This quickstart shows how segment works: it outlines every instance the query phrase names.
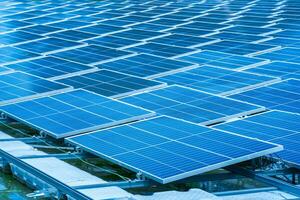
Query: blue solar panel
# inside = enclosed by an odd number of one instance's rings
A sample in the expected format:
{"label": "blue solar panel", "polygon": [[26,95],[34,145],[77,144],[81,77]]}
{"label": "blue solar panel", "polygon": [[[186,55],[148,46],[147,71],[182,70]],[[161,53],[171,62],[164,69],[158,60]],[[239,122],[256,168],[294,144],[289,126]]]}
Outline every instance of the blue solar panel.
{"label": "blue solar panel", "polygon": [[127,48],[133,46],[135,46],[141,44],[141,42],[137,41],[137,40],[121,38],[109,35],[105,36],[99,37],[92,39],[83,41],[86,43],[91,44],[92,44],[100,46],[108,47],[109,48],[120,49]]}
{"label": "blue solar panel", "polygon": [[99,24],[97,25],[93,25],[82,28],[76,29],[78,31],[86,32],[98,35],[103,35],[110,34],[126,30],[126,29],[115,26],[109,25]]}
{"label": "blue solar panel", "polygon": [[129,48],[127,48],[127,50],[140,53],[146,53],[150,54],[164,57],[168,58],[171,57],[175,57],[186,54],[198,51],[197,49],[191,48],[182,47],[170,45],[161,44],[157,43],[149,42],[150,43],[143,44]]}
{"label": "blue solar panel", "polygon": [[220,125],[216,126],[217,129],[223,130],[239,134],[245,136],[259,139],[283,145],[284,149],[283,151],[279,152],[272,156],[274,158],[281,159],[287,162],[295,165],[300,166],[300,150],[299,146],[300,136],[299,130],[300,115],[297,114],[279,111],[270,111],[241,120],[230,122]]}
{"label": "blue solar panel", "polygon": [[70,41],[57,38],[54,38],[50,37],[45,39],[44,39],[27,43],[15,46],[15,47],[32,52],[42,54],[49,54],[58,52],[71,49],[74,48],[76,48],[87,45],[83,43]]}
{"label": "blue solar panel", "polygon": [[[15,63],[17,64],[5,65],[6,69],[10,69],[18,71],[20,71],[37,76],[48,79],[53,79],[62,78],[68,76],[85,73],[94,71],[97,69],[95,68],[81,64],[48,56],[50,57],[45,57],[33,60],[23,62]],[[3,67],[0,69],[4,69]]]}
{"label": "blue solar panel", "polygon": [[56,32],[61,31],[62,29],[46,25],[36,25],[32,26],[20,29],[21,30],[29,33],[33,33],[41,35],[46,35]]}
{"label": "blue solar panel", "polygon": [[79,48],[53,54],[53,56],[73,61],[84,64],[87,64],[94,65],[102,63],[119,59],[135,54],[129,51],[117,50],[105,47],[94,45],[90,45],[88,46]]}
{"label": "blue solar panel", "polygon": [[174,117],[188,121],[198,123],[207,124],[211,124],[221,122],[229,119],[234,117],[243,116],[259,112],[265,110],[264,108],[250,104],[219,96],[214,95],[196,90],[191,89],[184,87],[175,85],[153,91],[143,93],[128,97],[122,98],[122,101],[154,111],[160,114]]}
{"label": "blue solar panel", "polygon": [[[212,38],[216,38],[224,40],[228,40],[244,42],[250,42],[248,43],[255,42],[260,42],[271,38],[269,37],[254,35],[249,35],[238,33],[228,32],[224,31],[224,32],[219,33],[209,36]],[[271,45],[273,44],[265,43]]]}
{"label": "blue solar panel", "polygon": [[13,47],[7,46],[9,47],[1,47],[0,50],[0,63],[1,65],[6,64],[10,64],[27,60],[36,58],[40,56],[41,55],[37,54],[27,51],[23,50]]}
{"label": "blue solar panel", "polygon": [[141,78],[120,73],[112,71],[106,70],[101,70],[99,71],[90,73],[66,78],[58,80],[57,81],[64,84],[72,86],[75,88],[82,88],[96,93],[101,95],[110,97],[117,98],[124,96],[126,96],[148,90],[155,89],[166,85],[157,81],[149,80]]}
{"label": "blue solar panel", "polygon": [[183,56],[179,58],[178,59],[194,63],[201,65],[207,64],[213,66],[228,69],[241,70],[257,66],[268,63],[270,61],[262,59],[243,56],[226,53],[224,53],[216,51],[210,51],[206,50],[201,52],[200,52]]}
{"label": "blue solar panel", "polygon": [[123,59],[117,60],[118,61],[109,62],[99,65],[100,68],[108,69],[133,75],[141,77],[153,78],[159,76],[166,74],[173,73],[177,71],[194,68],[195,64],[178,60],[165,58],[151,55],[147,54],[141,54],[134,56]]}
{"label": "blue solar panel", "polygon": [[201,66],[201,67],[190,70],[169,75],[158,78],[157,80],[171,84],[176,84],[185,86],[193,88],[214,94],[227,95],[251,89],[258,87],[262,85],[266,85],[279,80],[273,77],[258,75],[250,73],[233,71],[225,69],[208,66]]}
{"label": "blue solar panel", "polygon": [[132,170],[163,184],[185,178],[240,162],[271,153],[279,151],[281,147],[273,144],[251,139],[201,126],[176,119],[163,116],[157,118],[151,119],[96,132],[90,133],[84,135],[68,138],[67,141],[87,151]]}
{"label": "blue solar panel", "polygon": [[141,119],[155,115],[152,112],[102,96],[83,90],[75,90],[46,97],[39,98],[23,102],[0,106],[0,110],[10,117],[27,124],[57,139],[85,132],[91,131]]}
{"label": "blue solar panel", "polygon": [[[237,25],[232,27],[231,27],[225,30],[227,32],[241,33],[245,34],[249,34],[263,36],[269,35],[273,33],[275,33],[281,31],[280,29],[270,28],[251,27],[247,26],[241,26]],[[252,20],[252,17],[251,18]]]}
{"label": "blue solar panel", "polygon": [[266,53],[257,56],[257,57],[265,59],[268,59],[276,61],[285,61],[299,63],[300,61],[300,49],[298,48],[283,48],[278,50]]}
{"label": "blue solar panel", "polygon": [[30,33],[29,33],[22,31],[17,31],[8,33],[2,34],[0,34],[0,44],[5,45],[9,45],[21,43],[23,42],[35,40],[43,38],[44,37],[36,34]]}
{"label": "blue solar panel", "polygon": [[266,86],[255,89],[230,96],[232,98],[264,106],[271,109],[275,109],[292,112],[300,113],[300,80],[294,79],[289,79],[284,81]]}
{"label": "blue solar panel", "polygon": [[205,37],[198,37],[183,35],[177,34],[173,34],[171,35],[170,35],[155,39],[151,40],[151,42],[163,44],[168,45],[172,45],[182,47],[190,47],[192,48],[214,43],[219,41],[218,39],[214,39]]}
{"label": "blue solar panel", "polygon": [[84,32],[76,30],[66,30],[64,31],[63,31],[51,34],[49,36],[58,38],[66,40],[77,41],[81,41],[97,37],[98,35],[86,32]]}
{"label": "blue solar panel", "polygon": [[152,39],[159,37],[161,37],[165,35],[167,35],[167,33],[163,33],[154,31],[136,30],[133,29],[129,30],[113,34],[112,35],[112,36],[124,38],[129,39],[139,40],[142,41]]}
{"label": "blue solar panel", "polygon": [[281,48],[277,46],[250,43],[234,41],[226,40],[224,40],[219,42],[199,47],[204,50],[220,51],[218,52],[230,53],[238,55],[249,55],[247,56],[259,54],[266,52],[269,52]]}
{"label": "blue solar panel", "polygon": [[21,72],[14,72],[11,73],[0,75],[0,84],[1,82],[0,91],[1,91],[0,102],[1,105],[15,102],[36,97],[48,95],[58,93],[72,88],[62,84],[47,80]]}
{"label": "blue solar panel", "polygon": [[283,79],[293,78],[300,79],[300,66],[299,64],[286,62],[275,61],[268,64],[263,65],[256,67],[248,69],[247,71],[259,74],[270,75],[270,76],[279,77]]}

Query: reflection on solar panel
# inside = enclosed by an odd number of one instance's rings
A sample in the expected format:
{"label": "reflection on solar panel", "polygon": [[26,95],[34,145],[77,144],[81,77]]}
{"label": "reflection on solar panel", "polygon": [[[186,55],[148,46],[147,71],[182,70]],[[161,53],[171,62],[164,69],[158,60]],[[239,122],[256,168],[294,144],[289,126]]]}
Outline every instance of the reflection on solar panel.
{"label": "reflection on solar panel", "polygon": [[18,103],[1,106],[0,110],[10,117],[32,126],[57,139],[81,133],[109,127],[120,124],[146,118],[155,115],[153,113],[143,109],[114,100],[83,90],[75,90],[55,95],[22,102]]}
{"label": "reflection on solar panel", "polygon": [[244,120],[240,120],[216,126],[219,129],[228,131],[249,137],[256,138],[266,141],[273,142],[284,146],[284,150],[275,154],[273,157],[282,159],[292,164],[300,166],[300,147],[299,143],[300,139],[299,127],[300,123],[300,115],[286,112],[278,111],[272,111],[264,113],[247,118]]}
{"label": "reflection on solar panel", "polygon": [[136,172],[142,173],[143,175],[163,184],[178,180],[247,160],[267,154],[279,151],[281,147],[273,144],[251,139],[237,135],[235,135],[205,127],[200,126],[173,118],[163,116],[160,117],[131,124],[74,137],[68,138],[67,141],[103,158],[118,164]]}
{"label": "reflection on solar panel", "polygon": [[55,79],[78,74],[95,71],[97,69],[95,68],[81,64],[48,56],[50,57],[45,57],[29,61],[21,62],[15,64],[7,65],[4,67],[18,71],[26,72],[26,73],[38,76],[44,78]]}
{"label": "reflection on solar panel", "polygon": [[144,91],[158,88],[164,86],[165,84],[155,81],[140,78],[112,71],[106,70],[101,70],[99,71],[90,73],[77,76],[70,77],[58,80],[57,81],[74,87],[75,88],[82,88],[96,93],[101,95],[110,97],[117,98]]}
{"label": "reflection on solar panel", "polygon": [[272,77],[267,76],[263,76],[250,73],[242,72],[238,72],[225,69],[208,66],[201,66],[201,67],[194,69],[165,76],[157,79],[155,79],[170,84],[176,84],[185,86],[193,88],[214,94],[224,95],[228,95],[236,93],[254,88],[274,82],[279,80]]}
{"label": "reflection on solar panel", "polygon": [[66,85],[47,80],[21,72],[7,73],[9,74],[0,75],[0,82],[1,84],[0,89],[1,93],[0,98],[0,105],[16,102],[23,100],[30,99],[36,97],[48,95],[58,93],[72,88],[66,86]]}
{"label": "reflection on solar panel", "polygon": [[190,69],[196,67],[196,65],[192,63],[165,58],[146,54],[141,54],[134,56],[123,59],[117,60],[118,61],[109,62],[99,65],[99,67],[129,74],[134,75],[139,77],[143,77],[152,78],[166,74],[172,73],[183,70]]}
{"label": "reflection on solar panel", "polygon": [[129,51],[117,50],[105,47],[94,45],[90,45],[88,46],[79,48],[53,54],[53,56],[73,61],[81,63],[86,64],[94,65],[102,63],[119,59],[130,56],[135,54]]}
{"label": "reflection on solar panel", "polygon": [[271,109],[275,109],[287,111],[291,112],[300,113],[300,96],[299,92],[300,88],[300,80],[294,79],[289,79],[284,81],[252,90],[230,96],[232,98],[264,106]]}
{"label": "reflection on solar panel", "polygon": [[197,123],[201,123],[207,125],[220,122],[234,117],[243,116],[251,114],[265,110],[264,108],[250,104],[234,100],[219,96],[214,95],[180,86],[171,86],[161,89],[149,92],[143,93],[128,97],[122,99],[122,101],[154,111],[160,114],[174,117],[188,121]]}
{"label": "reflection on solar panel", "polygon": [[268,64],[259,66],[254,68],[248,69],[247,71],[260,74],[268,75],[276,77],[280,77],[284,79],[293,78],[300,79],[300,65],[295,63],[283,62],[276,61]]}
{"label": "reflection on solar panel", "polygon": [[190,62],[199,64],[200,65],[208,64],[209,65],[227,69],[230,69],[241,70],[257,66],[268,63],[270,61],[262,59],[243,56],[242,56],[214,51],[210,51],[206,50],[201,52],[192,54],[178,58],[178,59]]}
{"label": "reflection on solar panel", "polygon": [[27,60],[36,58],[40,56],[39,54],[31,53],[33,52],[26,51],[13,47],[7,46],[9,47],[4,47],[0,48],[0,63],[1,65],[6,64],[10,64]]}
{"label": "reflection on solar panel", "polygon": [[40,40],[27,43],[15,46],[18,48],[36,53],[45,54],[49,54],[67,50],[70,49],[75,48],[86,45],[86,44],[83,43],[70,41],[57,38],[50,38],[52,37]]}

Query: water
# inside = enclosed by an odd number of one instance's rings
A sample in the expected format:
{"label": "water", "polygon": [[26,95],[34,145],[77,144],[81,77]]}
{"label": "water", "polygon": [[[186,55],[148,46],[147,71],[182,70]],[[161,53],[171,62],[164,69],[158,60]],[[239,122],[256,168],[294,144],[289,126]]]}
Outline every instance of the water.
{"label": "water", "polygon": [[26,194],[33,192],[27,187],[19,182],[10,175],[0,172],[0,200],[27,200]]}

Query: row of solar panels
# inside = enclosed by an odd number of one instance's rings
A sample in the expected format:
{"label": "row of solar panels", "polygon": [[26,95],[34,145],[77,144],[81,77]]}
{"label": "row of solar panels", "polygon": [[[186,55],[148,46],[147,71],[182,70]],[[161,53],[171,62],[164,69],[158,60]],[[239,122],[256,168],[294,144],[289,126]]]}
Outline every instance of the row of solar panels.
{"label": "row of solar panels", "polygon": [[[282,148],[274,143],[285,145],[285,150],[280,152],[280,156],[291,163],[297,161],[297,151],[290,142],[298,136],[295,128],[292,136],[281,140],[284,128],[295,125],[288,121],[298,115],[277,111],[255,115],[248,120],[264,116],[262,124],[252,131],[254,137],[263,140],[254,140],[240,135],[250,136],[250,132],[239,130],[248,129],[247,125],[234,125],[243,121],[229,122],[215,127],[221,130],[202,126],[210,125],[261,112],[269,108],[296,112],[298,80],[290,79],[282,81],[268,75],[275,75],[282,78],[297,78],[297,59],[293,49],[280,47],[280,41],[286,41],[289,35],[296,35],[298,31],[282,30],[286,28],[286,18],[296,23],[297,17],[280,11],[282,5],[272,1],[269,3],[239,1],[236,5],[213,1],[206,3],[188,1],[179,3],[160,0],[137,4],[131,2],[79,1],[50,1],[37,5],[31,1],[9,6],[0,13],[0,26],[4,32],[0,36],[0,50],[3,75],[0,76],[2,97],[0,109],[8,116],[25,123],[55,138],[61,138],[82,133],[90,132],[79,136],[71,137],[67,141],[101,157],[133,170],[162,183],[166,183],[278,151]],[[271,126],[274,121],[274,133],[261,136],[261,130]],[[288,43],[297,46],[297,35]],[[256,5],[262,3],[268,9],[257,9]],[[260,69],[265,75],[252,74]],[[224,7],[232,9],[224,15]],[[228,133],[228,129],[241,135]],[[277,59],[284,62],[269,62]],[[271,70],[277,65],[280,70]],[[284,90],[284,96],[277,93]],[[269,91],[271,95],[263,94]],[[269,115],[273,118],[267,121]],[[22,72],[9,72],[15,70]],[[291,8],[285,10],[290,12]]]}

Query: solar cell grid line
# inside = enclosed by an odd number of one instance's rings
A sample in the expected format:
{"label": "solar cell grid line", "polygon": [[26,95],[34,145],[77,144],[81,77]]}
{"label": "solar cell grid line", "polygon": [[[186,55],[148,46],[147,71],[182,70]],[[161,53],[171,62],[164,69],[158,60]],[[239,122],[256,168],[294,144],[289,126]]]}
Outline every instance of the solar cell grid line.
{"label": "solar cell grid line", "polygon": [[29,42],[24,44],[16,45],[15,47],[20,49],[25,50],[36,53],[44,55],[47,55],[59,52],[82,47],[87,46],[87,44],[86,43],[71,41],[57,38],[51,37],[50,37],[36,41]]}
{"label": "solar cell grid line", "polygon": [[199,52],[180,57],[177,59],[193,63],[200,65],[208,65],[226,69],[239,70],[243,70],[254,67],[269,63],[270,62],[269,60],[251,57],[220,52],[216,51],[215,51],[206,50]]}
{"label": "solar cell grid line", "polygon": [[275,61],[268,64],[263,65],[253,68],[246,70],[246,71],[254,73],[266,75],[279,77],[282,79],[290,79],[288,78],[300,79],[300,66],[299,64],[286,62]]}
{"label": "solar cell grid line", "polygon": [[40,57],[42,56],[38,54],[37,54],[27,51],[19,49],[14,47],[7,46],[5,47],[0,47],[0,64],[3,65],[16,63],[33,59]]}
{"label": "solar cell grid line", "polygon": [[61,79],[56,79],[56,81],[64,84],[69,85],[75,88],[81,88],[101,95],[106,96],[113,98],[119,98],[127,96],[145,91],[150,91],[156,89],[161,88],[166,86],[166,84],[162,82],[140,78],[135,76],[125,74],[113,71],[103,69],[94,72],[88,73],[83,74],[75,76],[71,76]]}
{"label": "solar cell grid line", "polygon": [[[160,183],[164,184],[220,168],[281,150],[282,147],[274,144],[252,139],[234,134],[217,130],[210,128],[201,126],[185,121],[165,116],[162,116],[115,127],[78,136],[66,138],[66,141],[84,150],[135,172],[140,173],[147,177]],[[214,134],[222,137],[223,141],[215,137]]]}
{"label": "solar cell grid line", "polygon": [[44,57],[28,61],[20,62],[15,64],[5,65],[5,67],[0,68],[1,69],[5,68],[11,70],[20,71],[43,78],[51,80],[53,80],[70,76],[82,74],[92,72],[98,70],[98,68],[92,67],[78,63],[74,62],[49,56],[45,57]]}
{"label": "solar cell grid line", "polygon": [[5,29],[13,30],[16,29],[16,30],[22,28],[28,27],[34,25],[34,24],[22,21],[16,20],[10,20],[6,21],[0,22],[0,27],[4,28]]}
{"label": "solar cell grid line", "polygon": [[214,34],[220,32],[218,31],[210,30],[198,29],[194,29],[178,27],[174,27],[176,28],[169,29],[165,32],[176,34],[180,34],[193,36],[200,37],[206,37],[206,36],[208,37]]}
{"label": "solar cell grid line", "polygon": [[103,96],[81,89],[80,89],[70,91],[45,97],[38,98],[2,106],[0,106],[0,110],[9,117],[26,124],[40,131],[45,134],[58,139],[82,133],[110,127],[117,125],[151,117],[155,115],[154,112]]}
{"label": "solar cell grid line", "polygon": [[276,37],[271,39],[270,39],[266,41],[263,41],[263,44],[278,45],[284,47],[300,48],[300,39],[296,39],[280,37]]}
{"label": "solar cell grid line", "polygon": [[[268,40],[272,39],[272,37],[261,36],[255,35],[244,34],[229,32],[223,31],[219,33],[217,33],[215,34],[210,36],[210,38],[215,38],[224,40],[228,40],[244,42],[255,43],[260,43],[265,41]],[[272,45],[271,43],[270,45]]]}
{"label": "solar cell grid line", "polygon": [[149,41],[151,42],[169,45],[172,45],[182,47],[193,48],[197,47],[214,43],[220,41],[219,39],[215,39],[207,37],[197,37],[184,35],[176,34],[173,34],[159,38],[151,40]]}
{"label": "solar cell grid line", "polygon": [[81,27],[83,27],[87,26],[92,25],[92,23],[86,22],[76,21],[76,19],[70,19],[72,20],[67,20],[59,22],[49,23],[47,25],[52,27],[64,29],[73,29]]}
{"label": "solar cell grid line", "polygon": [[152,79],[161,76],[174,73],[176,72],[194,68],[198,66],[193,63],[189,62],[181,61],[174,59],[166,58],[158,56],[147,54],[141,54],[136,55],[126,58],[122,59],[97,65],[100,68],[107,69],[132,75],[148,79]]}
{"label": "solar cell grid line", "polygon": [[72,89],[72,87],[59,83],[52,81],[46,80],[36,76],[31,75],[21,72],[14,72],[0,75],[0,81],[1,83],[0,92],[1,90],[0,105],[2,105],[21,101],[48,95],[54,94]]}
{"label": "solar cell grid line", "polygon": [[55,57],[61,58],[72,61],[84,64],[87,64],[92,66],[95,65],[104,64],[102,63],[113,61],[135,55],[136,53],[129,51],[122,50],[118,50],[101,46],[94,45],[90,45],[88,46],[57,53],[53,54],[51,54]]}
{"label": "solar cell grid line", "polygon": [[194,22],[183,25],[177,26],[183,28],[195,29],[212,30],[217,31],[226,30],[228,28],[232,27],[232,25],[222,24],[209,23],[205,22],[201,22],[197,21],[199,22]]}
{"label": "solar cell grid line", "polygon": [[165,115],[204,125],[209,125],[222,122],[237,117],[245,116],[266,110],[265,108],[240,101],[217,95],[178,85],[173,85],[164,88],[148,92],[146,92],[123,98],[121,100],[130,104],[152,110],[161,115]]}
{"label": "solar cell grid line", "polygon": [[157,78],[156,80],[168,83],[169,86],[175,84],[197,89],[203,91],[224,96],[230,95],[241,92],[247,90],[255,88],[272,83],[280,81],[280,79],[278,78],[240,71],[235,71],[214,67],[208,65],[204,65],[197,68],[165,76]]}
{"label": "solar cell grid line", "polygon": [[219,125],[215,126],[216,129],[222,130],[253,138],[261,139],[262,140],[276,143],[282,145],[284,148],[284,150],[275,154],[275,155],[272,154],[269,156],[275,159],[280,159],[290,164],[291,166],[298,167],[300,166],[300,162],[299,160],[300,156],[299,141],[300,136],[299,131],[299,123],[300,118],[299,114],[277,110],[273,110],[253,116],[252,116],[242,120],[238,120],[233,122],[229,122]]}
{"label": "solar cell grid line", "polygon": [[300,82],[298,79],[287,79],[277,83],[247,91],[237,94],[230,96],[231,98],[253,103],[264,106],[270,109],[274,109],[281,110],[289,112],[300,113],[300,98],[299,94]]}

